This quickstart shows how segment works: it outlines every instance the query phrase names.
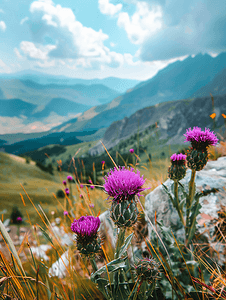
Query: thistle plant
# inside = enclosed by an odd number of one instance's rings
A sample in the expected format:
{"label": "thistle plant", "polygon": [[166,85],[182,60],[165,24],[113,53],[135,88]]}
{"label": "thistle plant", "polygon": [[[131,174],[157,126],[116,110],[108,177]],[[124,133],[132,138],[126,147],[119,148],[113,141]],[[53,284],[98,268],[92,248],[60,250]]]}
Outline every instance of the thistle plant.
{"label": "thistle plant", "polygon": [[[140,171],[135,171],[133,168],[115,167],[104,178],[104,187],[105,191],[111,198],[110,216],[118,229],[117,242],[114,256],[114,260],[109,262],[103,267],[98,270],[96,264],[94,256],[100,251],[100,239],[97,232],[100,225],[100,219],[92,216],[81,217],[79,220],[74,220],[71,226],[72,231],[76,233],[77,248],[82,255],[89,258],[93,268],[93,272],[90,279],[97,284],[99,289],[107,299],[137,299],[148,299],[155,287],[158,270],[158,264],[153,260],[143,262],[134,266],[131,265],[127,255],[127,251],[133,236],[133,232],[125,239],[126,229],[132,226],[137,222],[138,214],[137,204],[135,196],[140,196],[140,193],[146,189],[142,187],[145,181],[140,175]],[[136,283],[128,274],[137,269],[134,273],[137,279]]]}
{"label": "thistle plant", "polygon": [[[171,201],[176,209],[182,223],[185,228],[185,242],[186,246],[188,246],[195,234],[196,224],[196,218],[199,213],[199,210],[201,207],[199,200],[203,193],[195,193],[195,179],[196,171],[202,170],[206,164],[208,160],[208,153],[207,148],[211,145],[215,146],[217,144],[218,140],[215,134],[205,127],[205,131],[203,131],[198,127],[194,127],[193,129],[189,128],[184,135],[185,137],[185,142],[191,142],[191,146],[188,151],[186,155],[174,153],[171,157],[171,166],[168,170],[168,174],[170,179],[174,180],[174,198],[164,184],[163,186],[170,197]],[[187,194],[183,186],[179,181],[185,177],[186,173],[186,166],[185,161],[187,161],[187,165],[191,170],[191,176],[189,184],[189,193]],[[182,193],[185,199],[180,201],[178,195],[178,183],[182,189]],[[186,201],[186,216],[184,219],[184,212],[183,208]]]}

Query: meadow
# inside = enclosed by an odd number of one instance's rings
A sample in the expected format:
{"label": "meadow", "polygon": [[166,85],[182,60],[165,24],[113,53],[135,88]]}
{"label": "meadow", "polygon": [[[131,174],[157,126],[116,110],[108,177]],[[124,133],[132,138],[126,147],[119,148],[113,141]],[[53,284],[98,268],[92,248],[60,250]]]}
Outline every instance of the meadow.
{"label": "meadow", "polygon": [[[149,139],[141,141],[134,141],[122,149],[120,145],[114,148],[108,153],[92,158],[88,155],[89,143],[68,146],[64,153],[47,155],[46,162],[51,162],[53,175],[40,169],[33,160],[4,153],[0,153],[1,170],[0,175],[1,229],[2,238],[0,252],[1,265],[0,292],[0,299],[70,299],[207,299],[226,299],[225,292],[217,290],[208,284],[209,277],[215,273],[224,286],[224,273],[217,269],[210,271],[208,263],[203,260],[204,266],[200,266],[200,261],[192,255],[194,261],[190,264],[191,254],[174,240],[170,242],[163,234],[163,244],[155,238],[151,241],[145,240],[151,256],[156,260],[161,268],[158,279],[145,283],[137,278],[128,266],[127,248],[132,239],[133,232],[139,235],[140,226],[144,220],[145,196],[165,181],[168,177],[168,169],[171,163],[171,155],[176,152],[181,152],[183,145],[168,146],[164,143],[150,143]],[[81,216],[90,215],[96,217],[110,209],[110,202],[103,187],[104,182],[103,177],[115,166],[124,165],[139,170],[146,180],[143,188],[150,188],[143,191],[137,206],[139,211],[138,222],[134,227],[130,226],[124,234],[124,240],[116,245],[116,251],[111,247],[110,238],[105,238],[97,255],[87,257],[79,254],[70,226],[74,219],[78,220]],[[133,284],[129,297],[119,289],[120,293],[113,293],[109,289],[118,276],[118,267],[125,268],[126,285]],[[50,272],[52,264],[67,252],[68,265],[63,259],[60,267],[65,270],[64,276],[56,276]],[[14,224],[8,223],[12,209],[16,205],[23,216],[23,223]],[[224,154],[225,145],[223,141],[217,151],[212,145],[209,149],[209,158],[214,159]],[[45,255],[35,252],[35,246],[49,245]],[[103,276],[107,276],[109,285],[107,294],[99,282],[105,282]],[[181,272],[187,275],[187,286],[177,278]],[[195,285],[191,276],[197,277],[197,271],[200,275],[200,281]],[[117,249],[126,260],[126,267],[122,262],[117,254]],[[94,162],[85,165],[82,161],[87,157]],[[49,146],[39,150],[45,153],[54,146]],[[137,243],[138,238],[136,235],[132,243],[133,248]],[[70,193],[65,193],[64,179]],[[63,166],[68,157],[67,167],[69,174]],[[106,270],[99,275],[97,270],[101,268]],[[67,181],[67,177],[73,175],[73,181]],[[67,243],[62,240],[63,235],[68,237]],[[129,150],[138,148],[138,153]],[[60,230],[62,234],[57,234],[56,227]],[[81,164],[81,172],[76,168]],[[175,265],[175,257],[180,263]],[[11,228],[11,232],[7,233],[7,228]],[[140,237],[145,238],[140,231]],[[58,192],[63,190],[63,195]],[[118,233],[122,232],[121,228]]]}

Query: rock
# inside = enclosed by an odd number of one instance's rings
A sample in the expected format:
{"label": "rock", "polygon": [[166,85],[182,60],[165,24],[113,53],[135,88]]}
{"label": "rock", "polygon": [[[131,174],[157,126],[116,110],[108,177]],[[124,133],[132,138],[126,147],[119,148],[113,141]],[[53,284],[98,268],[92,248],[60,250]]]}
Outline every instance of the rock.
{"label": "rock", "polygon": [[53,264],[49,270],[49,275],[52,276],[57,276],[58,278],[62,278],[66,276],[67,271],[66,267],[67,268],[69,264],[68,251],[69,253],[68,249],[59,259],[59,260],[54,263]]}
{"label": "rock", "polygon": [[[209,161],[203,170],[196,172],[196,176],[195,180],[196,184],[196,191],[203,191],[205,195],[200,198],[201,210],[200,208],[200,213],[197,217],[197,221],[198,223],[197,228],[199,232],[204,234],[208,239],[212,238],[214,234],[215,228],[214,224],[218,218],[218,212],[222,207],[226,207],[226,192],[224,188],[226,185],[226,157],[221,157],[216,161]],[[184,238],[184,230],[176,210],[173,206],[167,194],[164,190],[162,185],[159,186],[145,197],[145,209],[148,216],[154,225],[155,211],[156,213],[158,222],[162,221],[164,226],[177,228],[175,233],[177,238]],[[188,191],[188,185],[191,175],[191,170],[188,168],[185,178],[181,182]],[[173,189],[174,182],[169,179],[164,183],[169,189]],[[149,239],[153,229],[149,224]]]}
{"label": "rock", "polygon": [[117,229],[114,224],[114,223],[110,217],[110,213],[109,210],[107,210],[99,216],[101,222],[100,229],[100,235],[104,238],[105,238],[109,239],[113,248],[115,247],[116,243],[117,233]]}

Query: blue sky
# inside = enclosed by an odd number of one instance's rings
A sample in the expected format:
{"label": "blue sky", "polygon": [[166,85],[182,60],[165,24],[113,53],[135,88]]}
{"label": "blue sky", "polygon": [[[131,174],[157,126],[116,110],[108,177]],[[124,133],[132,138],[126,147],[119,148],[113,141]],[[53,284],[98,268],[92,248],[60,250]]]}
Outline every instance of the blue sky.
{"label": "blue sky", "polygon": [[146,80],[152,77],[162,68],[171,62],[199,53],[208,53],[214,56],[226,50],[226,0],[148,0],[144,1],[132,0],[40,0],[33,1],[27,0],[0,0],[0,73],[12,73],[32,69],[51,74],[80,78],[103,78],[111,76],[141,80]]}

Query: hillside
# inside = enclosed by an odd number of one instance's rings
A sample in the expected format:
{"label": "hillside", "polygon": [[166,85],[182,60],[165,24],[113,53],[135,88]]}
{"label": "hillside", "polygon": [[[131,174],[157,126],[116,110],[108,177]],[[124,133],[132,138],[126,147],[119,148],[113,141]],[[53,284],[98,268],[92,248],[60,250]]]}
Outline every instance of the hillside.
{"label": "hillside", "polygon": [[[141,142],[145,135],[144,133],[146,129],[151,127],[155,128],[156,123],[158,127],[152,131],[152,134],[157,134],[160,140],[166,140],[167,144],[182,144],[184,140],[183,133],[185,133],[187,128],[195,126],[198,126],[204,129],[205,127],[209,128],[213,128],[213,121],[209,116],[212,112],[212,105],[211,96],[206,97],[169,102],[158,104],[154,106],[148,107],[138,111],[132,115],[114,123],[107,129],[102,140],[107,149],[111,149],[122,142],[128,139],[133,135],[139,133]],[[221,115],[222,113],[226,113],[226,94],[224,95],[214,97],[214,103],[216,115],[215,121],[216,123],[216,128],[222,128],[222,131],[225,131],[224,124],[224,119]],[[92,155],[96,155],[104,152],[104,149],[100,142],[96,146],[90,149],[89,153]]]}
{"label": "hillside", "polygon": [[[30,217],[37,219],[37,214],[30,203],[21,186],[23,186],[35,205],[41,204],[45,208],[47,213],[54,209],[56,200],[52,193],[56,194],[59,189],[63,189],[62,181],[60,176],[66,177],[68,173],[60,173],[56,171],[51,175],[39,169],[32,161],[28,164],[24,158],[0,152],[0,163],[1,167],[0,178],[0,202],[4,203],[4,207],[7,211],[7,217],[11,213],[11,209],[15,204],[19,207],[25,218],[27,218],[26,211],[29,213]],[[27,203],[25,208],[21,199],[20,192]]]}

